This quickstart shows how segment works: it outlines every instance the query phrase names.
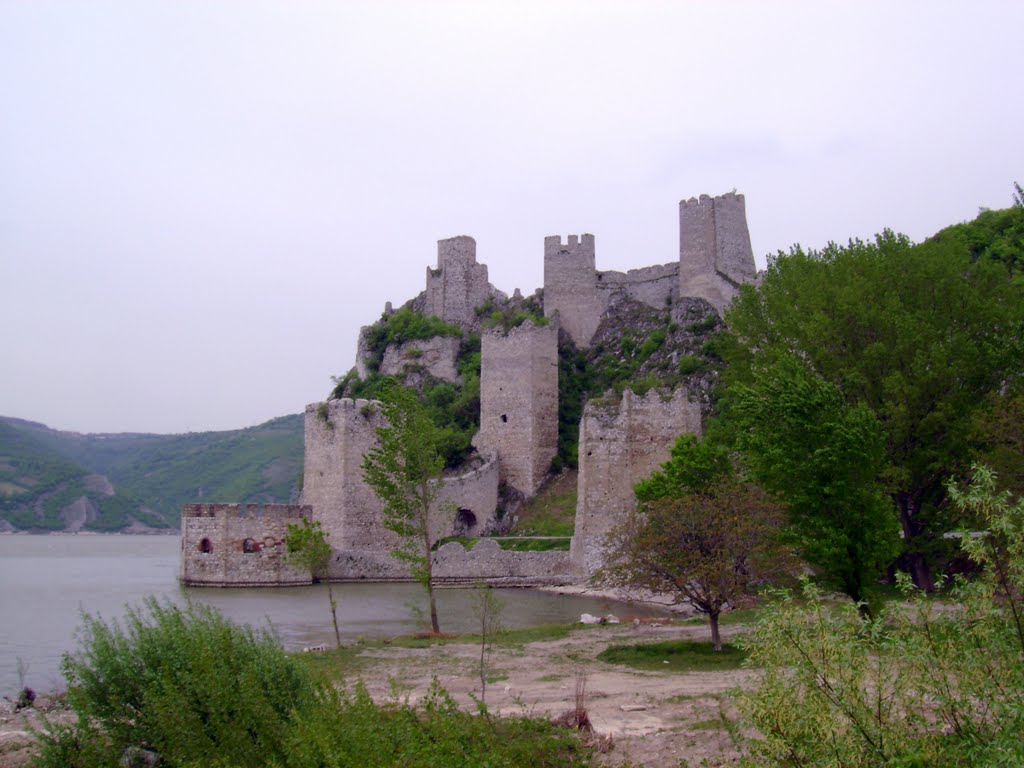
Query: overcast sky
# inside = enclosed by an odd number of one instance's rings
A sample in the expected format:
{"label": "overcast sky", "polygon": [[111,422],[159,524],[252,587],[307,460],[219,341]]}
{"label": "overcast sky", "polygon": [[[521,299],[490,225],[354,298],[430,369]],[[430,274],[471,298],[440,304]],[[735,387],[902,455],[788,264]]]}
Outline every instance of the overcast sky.
{"label": "overcast sky", "polygon": [[358,329],[422,290],[440,238],[471,234],[497,288],[530,292],[542,284],[543,236],[587,232],[596,235],[598,269],[626,269],[678,259],[678,200],[705,193],[743,192],[757,261],[796,242],[812,247],[893,228],[920,240],[944,226],[1011,203],[1013,180],[1024,182],[1023,2],[1008,2],[337,2],[0,0],[0,413],[77,431],[199,431],[250,426],[325,398],[334,375],[352,367]]}

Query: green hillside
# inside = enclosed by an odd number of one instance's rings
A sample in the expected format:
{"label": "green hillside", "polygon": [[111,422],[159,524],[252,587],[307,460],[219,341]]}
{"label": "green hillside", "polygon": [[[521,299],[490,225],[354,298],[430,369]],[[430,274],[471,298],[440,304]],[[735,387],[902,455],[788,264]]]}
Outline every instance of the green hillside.
{"label": "green hillside", "polygon": [[296,498],[302,465],[303,416],[293,414],[242,430],[171,435],[137,434],[83,434],[57,431],[33,422],[0,418],[0,518],[16,529],[46,531],[66,529],[69,521],[85,515],[84,530],[118,531],[135,522],[153,528],[178,527],[182,504],[197,501],[253,502],[286,502]]}

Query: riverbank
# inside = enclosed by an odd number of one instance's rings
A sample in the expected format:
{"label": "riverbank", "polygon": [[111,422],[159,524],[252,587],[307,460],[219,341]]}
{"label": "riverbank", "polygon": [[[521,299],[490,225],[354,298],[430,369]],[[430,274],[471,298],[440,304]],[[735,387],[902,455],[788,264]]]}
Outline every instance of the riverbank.
{"label": "riverbank", "polygon": [[[611,767],[631,761],[633,765],[654,768],[676,768],[684,758],[696,766],[706,759],[711,766],[735,764],[740,754],[734,738],[738,716],[729,691],[752,684],[754,673],[744,670],[685,672],[644,671],[602,661],[597,656],[610,645],[685,640],[707,641],[707,625],[689,621],[646,621],[540,633],[540,639],[496,643],[492,648],[487,667],[486,703],[492,712],[503,715],[522,714],[554,718],[575,707],[577,678],[586,680],[585,706],[596,733],[611,736],[615,747],[600,759]],[[375,699],[421,701],[435,677],[466,710],[473,710],[480,695],[480,643],[456,638],[442,641],[381,641],[350,645],[342,650],[306,656],[312,667],[336,676],[342,686],[362,680]],[[28,726],[39,722],[38,712],[0,713],[0,768],[19,768],[26,765],[31,751],[25,747]],[[723,626],[723,638],[732,638],[744,629],[742,623]],[[69,712],[54,708],[48,716],[68,719]]]}

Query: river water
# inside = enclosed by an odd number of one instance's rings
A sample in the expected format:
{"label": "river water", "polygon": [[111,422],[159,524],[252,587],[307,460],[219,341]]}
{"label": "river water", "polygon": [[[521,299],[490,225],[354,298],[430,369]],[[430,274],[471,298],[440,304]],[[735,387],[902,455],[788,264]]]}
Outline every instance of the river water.
{"label": "river water", "polygon": [[[333,641],[326,586],[226,589],[182,588],[178,582],[180,542],[178,536],[82,535],[0,535],[0,695],[13,696],[19,686],[18,661],[27,669],[23,683],[40,691],[63,688],[59,667],[61,655],[76,648],[75,634],[83,611],[109,620],[123,617],[127,605],[137,605],[148,595],[182,604],[190,599],[212,605],[233,621],[274,628],[286,650]],[[334,584],[343,640],[408,634],[424,628],[425,592],[415,584]],[[611,611],[624,620],[654,614],[658,611],[592,597],[564,596],[529,589],[499,589],[494,591],[504,605],[501,617],[504,627],[515,628],[576,621],[583,612],[601,616]],[[439,589],[438,608],[443,632],[469,632],[474,628],[470,589]]]}

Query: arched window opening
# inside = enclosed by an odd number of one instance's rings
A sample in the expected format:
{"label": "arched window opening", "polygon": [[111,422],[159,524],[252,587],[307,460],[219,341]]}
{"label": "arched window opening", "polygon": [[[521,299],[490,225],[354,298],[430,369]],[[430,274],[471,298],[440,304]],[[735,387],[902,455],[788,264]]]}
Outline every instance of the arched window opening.
{"label": "arched window opening", "polygon": [[477,517],[472,511],[466,508],[460,508],[456,515],[454,523],[454,535],[459,536],[470,535],[477,525]]}
{"label": "arched window opening", "polygon": [[254,553],[258,551],[257,543],[251,538],[246,538],[243,542],[242,548],[244,553]]}
{"label": "arched window opening", "polygon": [[208,538],[203,538],[199,545],[199,550],[201,553],[208,554],[213,552],[213,546],[211,542]]}

